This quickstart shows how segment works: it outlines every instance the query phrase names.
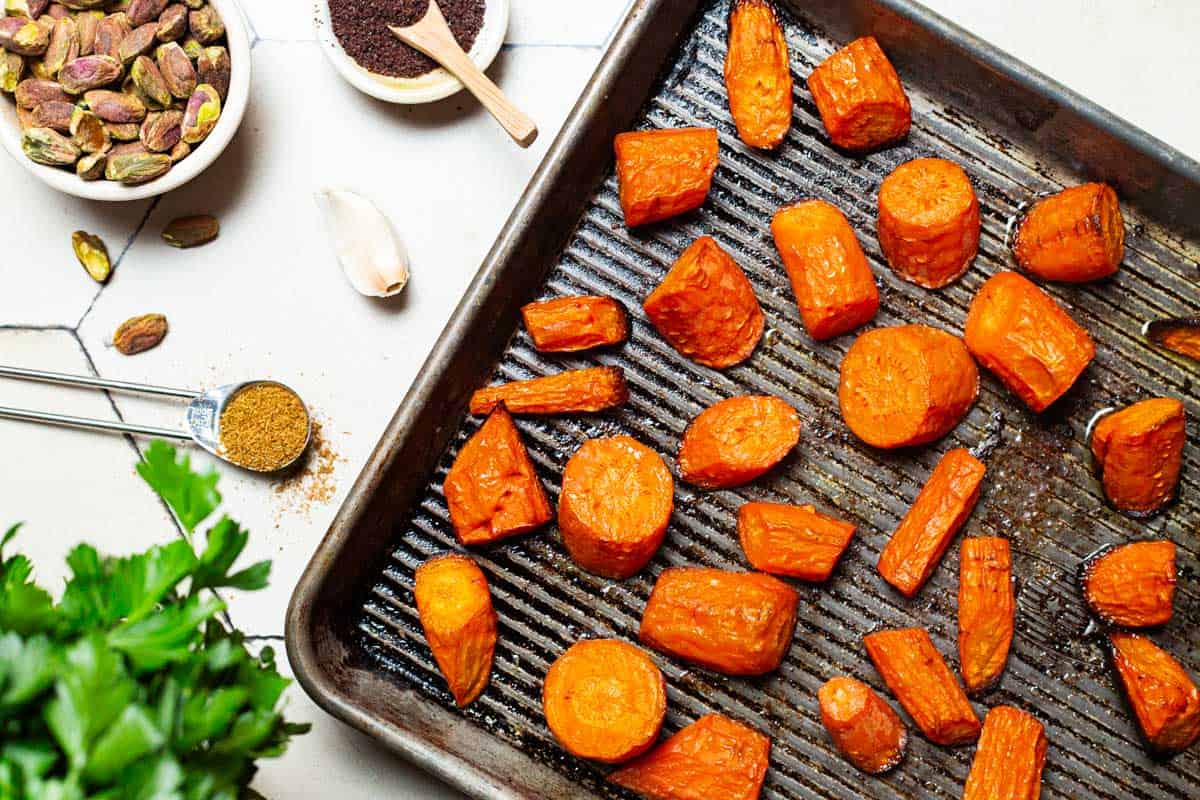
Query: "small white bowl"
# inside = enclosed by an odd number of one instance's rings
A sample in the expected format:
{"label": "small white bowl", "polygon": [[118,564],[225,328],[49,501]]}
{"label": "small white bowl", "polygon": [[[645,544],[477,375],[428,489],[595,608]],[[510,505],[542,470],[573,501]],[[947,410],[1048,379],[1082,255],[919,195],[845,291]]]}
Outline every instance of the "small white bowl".
{"label": "small white bowl", "polygon": [[16,114],[15,104],[10,101],[0,102],[0,141],[11,156],[35,176],[53,188],[73,196],[100,201],[132,201],[163,194],[183,185],[205,170],[224,151],[239,127],[248,103],[251,74],[251,44],[248,25],[237,0],[209,0],[223,19],[232,68],[230,89],[217,125],[207,138],[197,146],[188,157],[174,165],[171,170],[159,178],[141,185],[129,186],[107,180],[83,181],[72,170],[41,165],[30,160],[21,149],[22,134]]}
{"label": "small white bowl", "polygon": [[[375,74],[363,68],[344,51],[333,29],[328,0],[316,0],[314,19],[317,37],[326,55],[345,80],[364,93],[387,102],[402,104],[422,104],[444,99],[463,89],[463,84],[445,69],[439,68],[416,78],[397,78]],[[468,54],[480,70],[485,70],[492,62],[503,44],[507,31],[510,7],[509,0],[486,0],[484,17],[481,28]],[[380,19],[380,25],[387,25],[386,20]]]}

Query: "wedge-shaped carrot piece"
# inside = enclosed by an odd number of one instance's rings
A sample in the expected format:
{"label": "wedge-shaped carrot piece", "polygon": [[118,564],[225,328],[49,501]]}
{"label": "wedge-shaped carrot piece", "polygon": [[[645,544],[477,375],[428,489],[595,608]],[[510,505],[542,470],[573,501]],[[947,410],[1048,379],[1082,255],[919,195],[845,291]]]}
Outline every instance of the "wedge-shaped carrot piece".
{"label": "wedge-shaped carrot piece", "polygon": [[787,45],[770,0],[734,0],[729,17],[728,49],[724,67],[724,75],[731,113],[741,139],[752,147],[772,149],[781,144],[790,128],[793,104],[792,92],[793,86]]}
{"label": "wedge-shaped carrot piece", "polygon": [[1040,797],[1042,776],[1047,746],[1047,740],[1043,725],[1026,712],[1009,706],[998,706],[991,709],[986,716],[978,746],[964,790],[963,800],[1036,800]]}
{"label": "wedge-shaped carrot piece", "polygon": [[936,744],[948,746],[976,741],[980,732],[980,723],[968,699],[924,629],[914,628],[882,631],[863,637],[866,648],[876,668],[894,695],[928,739]]}
{"label": "wedge-shaped carrot piece", "polygon": [[914,597],[929,578],[957,533],[969,517],[978,499],[981,483],[986,471],[985,465],[964,449],[954,449],[944,455],[880,555],[877,568],[884,579],[907,597]]}
{"label": "wedge-shaped carrot piece", "polygon": [[903,138],[908,134],[911,123],[911,105],[894,68],[874,38],[869,36],[855,40],[829,57],[815,68],[808,79],[808,85],[830,139],[838,147],[855,151],[873,149]]}
{"label": "wedge-shaped carrot piece", "polygon": [[812,505],[799,506],[751,501],[741,506],[738,515],[738,532],[742,546],[751,565],[759,571],[816,582],[827,581],[857,530],[853,524],[818,513]]}
{"label": "wedge-shaped carrot piece", "polygon": [[480,428],[462,448],[447,475],[443,487],[452,523],[459,541],[467,545],[487,544],[540,527],[552,518],[553,512],[517,429],[505,408],[502,404],[494,410]]}
{"label": "wedge-shaped carrot piece", "polygon": [[1200,738],[1200,689],[1177,660],[1146,637],[1131,633],[1114,633],[1109,636],[1111,656],[1126,697],[1147,742],[1153,751],[1166,756],[1186,749]]}
{"label": "wedge-shaped carrot piece", "polygon": [[781,399],[770,396],[740,396],[718,402],[698,415],[684,433],[678,458],[680,474],[684,481],[705,488],[726,488],[746,483],[765,473],[778,464],[798,444],[801,425],[796,410]]}
{"label": "wedge-shaped carrot piece", "polygon": [[502,402],[512,414],[542,414],[593,413],[623,405],[628,399],[628,389],[622,367],[592,367],[564,372],[555,375],[510,382],[477,390],[470,399],[471,414],[486,414]]}
{"label": "wedge-shaped carrot piece", "polygon": [[1172,617],[1176,583],[1176,546],[1168,540],[1137,542],[1104,550],[1088,560],[1082,569],[1082,583],[1084,598],[1090,608],[1103,622],[1129,628],[1153,627],[1166,624]]}
{"label": "wedge-shaped carrot piece", "polygon": [[640,641],[656,650],[688,660],[722,673],[733,675],[755,675],[770,672],[779,666],[791,643],[797,618],[798,594],[790,586],[770,576],[756,573],[737,573],[708,568],[670,568],[660,575],[645,608],[640,627]]}
{"label": "wedge-shaped carrot piece", "polygon": [[1186,417],[1184,405],[1174,398],[1151,398],[1106,415],[1094,425],[1091,448],[1100,471],[1105,494],[1112,505],[1119,510],[1135,516],[1149,516],[1160,510],[1174,497],[1179,481],[1186,438]]}
{"label": "wedge-shaped carrot piece", "polygon": [[875,691],[860,681],[847,677],[835,677],[824,684],[818,692],[821,720],[836,746],[846,759],[859,769],[870,774],[878,774],[891,770],[902,761],[907,745],[907,729],[898,715]]}
{"label": "wedge-shaped carrot piece", "polygon": [[1008,540],[999,537],[964,538],[960,553],[960,581],[958,599],[958,642],[962,676],[967,692],[974,693],[988,689],[998,681],[1007,661],[1013,636],[1015,601],[1012,580],[1011,552]]}
{"label": "wedge-shaped carrot piece", "polygon": [[1146,326],[1145,335],[1152,342],[1160,347],[1191,358],[1200,362],[1200,317],[1185,317],[1152,321]]}
{"label": "wedge-shaped carrot piece", "polygon": [[458,706],[463,708],[475,701],[485,689],[489,681],[497,635],[497,622],[486,577],[473,560],[464,556],[451,555],[428,560],[416,570],[414,596],[427,642]]}
{"label": "wedge-shaped carrot piece", "polygon": [[537,350],[544,352],[573,352],[617,344],[628,337],[628,322],[625,310],[619,302],[610,297],[596,296],[570,296],[526,304],[521,310],[526,328]]}
{"label": "wedge-shaped carrot piece", "polygon": [[717,164],[719,152],[717,130],[710,128],[682,128],[661,130],[626,132],[615,137],[616,167],[620,198],[626,225],[633,227],[669,218],[697,208],[703,204],[708,194]]}
{"label": "wedge-shaped carrot piece", "polygon": [[761,338],[764,327],[764,316],[751,284],[738,264],[711,237],[703,236],[686,249],[660,284],[644,302],[644,310],[654,326],[673,348],[697,363],[719,369],[731,366],[749,358]]}
{"label": "wedge-shaped carrot piece", "polygon": [[1124,223],[1115,191],[1104,183],[1089,183],[1064,190],[1035,203],[1018,223],[1013,246],[1014,255],[1023,268],[1045,280],[1069,282],[1082,282],[1100,279],[1116,272],[1124,255]]}
{"label": "wedge-shaped carrot piece", "polygon": [[684,728],[647,754],[611,773],[608,780],[650,800],[758,800],[769,762],[770,739],[752,728],[718,714],[711,714]]}

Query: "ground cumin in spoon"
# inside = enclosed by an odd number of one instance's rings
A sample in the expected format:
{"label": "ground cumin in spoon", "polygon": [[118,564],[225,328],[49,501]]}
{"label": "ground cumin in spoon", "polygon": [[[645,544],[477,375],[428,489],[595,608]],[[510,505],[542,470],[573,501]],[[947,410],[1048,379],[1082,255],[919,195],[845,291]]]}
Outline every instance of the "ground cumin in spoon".
{"label": "ground cumin in spoon", "polygon": [[220,451],[223,456],[236,464],[255,470],[268,472],[278,470],[294,461],[303,451],[309,438],[309,416],[302,402],[292,391],[276,384],[254,384],[240,391],[229,400],[221,414],[219,429]]}
{"label": "ground cumin in spoon", "polygon": [[[376,74],[401,78],[413,78],[426,74],[439,66],[434,60],[398,40],[388,29],[389,24],[405,28],[419,21],[428,10],[429,0],[329,0],[330,15],[334,32],[346,53],[365,69]],[[463,50],[469,52],[482,26],[486,0],[438,0],[438,6],[456,40]]]}

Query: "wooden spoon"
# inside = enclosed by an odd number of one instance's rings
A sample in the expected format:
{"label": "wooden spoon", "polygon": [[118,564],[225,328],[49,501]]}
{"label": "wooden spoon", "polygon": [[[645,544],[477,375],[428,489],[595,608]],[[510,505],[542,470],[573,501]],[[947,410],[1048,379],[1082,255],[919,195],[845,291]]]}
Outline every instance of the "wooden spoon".
{"label": "wooden spoon", "polygon": [[538,131],[535,122],[510,102],[499,87],[481,72],[457,43],[435,0],[430,0],[426,15],[412,25],[406,27],[388,26],[392,33],[403,42],[432,58],[457,77],[472,93],[521,147],[527,148],[537,139]]}

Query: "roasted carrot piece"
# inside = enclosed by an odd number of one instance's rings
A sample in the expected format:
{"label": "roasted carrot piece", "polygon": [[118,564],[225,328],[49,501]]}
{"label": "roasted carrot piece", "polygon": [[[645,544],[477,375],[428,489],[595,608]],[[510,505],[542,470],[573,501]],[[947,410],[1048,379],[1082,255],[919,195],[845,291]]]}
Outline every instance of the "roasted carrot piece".
{"label": "roasted carrot piece", "polygon": [[1145,335],[1150,341],[1159,346],[1200,362],[1200,317],[1186,317],[1153,321],[1146,326]]}
{"label": "roasted carrot piece", "polygon": [[924,629],[914,628],[882,631],[863,637],[866,648],[876,668],[892,692],[926,737],[936,744],[947,746],[963,744],[977,740],[980,732],[980,723],[969,701]]}
{"label": "roasted carrot piece", "polygon": [[1126,697],[1147,742],[1155,753],[1170,755],[1186,749],[1200,738],[1200,689],[1177,660],[1146,637],[1134,633],[1114,632],[1109,637],[1111,656]]}
{"label": "roasted carrot piece", "polygon": [[571,458],[564,469],[559,504],[559,525],[565,547],[573,560],[585,569],[610,578],[626,578],[638,572],[653,556],[661,544],[673,509],[674,482],[669,469],[658,454],[629,436],[587,440]]}
{"label": "roasted carrot piece", "polygon": [[756,675],[771,672],[779,666],[791,643],[796,622],[799,596],[795,590],[778,579],[758,573],[737,573],[708,568],[670,568],[661,573],[647,603],[641,623],[639,639],[648,646],[728,675]]}
{"label": "roasted carrot piece", "polygon": [[991,687],[998,681],[1007,661],[1013,636],[1015,601],[1012,582],[1011,552],[1008,540],[999,537],[964,538],[960,552],[960,581],[958,598],[959,650],[962,678],[968,693],[976,693]]}
{"label": "roasted carrot piece", "polygon": [[881,553],[876,567],[885,580],[907,597],[913,597],[930,577],[954,537],[969,517],[978,499],[981,483],[986,471],[985,465],[963,448],[948,451],[941,459],[902,521]]}
{"label": "roasted carrot piece", "polygon": [[902,761],[907,745],[907,729],[898,715],[875,691],[860,681],[847,677],[835,677],[824,684],[817,692],[822,723],[836,746],[846,759],[859,769],[870,774],[878,774],[891,770]]}
{"label": "roasted carrot piece", "polygon": [[1166,624],[1172,618],[1176,583],[1176,547],[1170,540],[1136,542],[1104,550],[1085,563],[1081,576],[1084,597],[1090,609],[1104,622],[1130,628],[1152,627]]}
{"label": "roasted carrot piece", "polygon": [[628,337],[628,322],[625,310],[619,302],[610,297],[596,296],[572,296],[552,299],[528,304],[521,308],[525,326],[539,352],[573,352],[621,343]]}
{"label": "roasted carrot piece", "polygon": [[922,324],[873,329],[858,336],[841,363],[838,397],[843,419],[854,434],[869,445],[887,449],[920,445],[935,441],[950,432],[970,410],[978,395],[978,371],[962,340],[948,333]]}
{"label": "roasted carrot piece", "polygon": [[718,714],[711,714],[684,728],[647,754],[611,773],[607,780],[651,800],[758,800],[768,766],[771,742],[768,737],[750,727]]}
{"label": "roasted carrot piece", "polygon": [[857,530],[853,524],[820,514],[810,505],[798,506],[751,501],[741,506],[738,515],[738,532],[742,546],[751,565],[759,571],[816,582],[827,581]]}
{"label": "roasted carrot piece", "polygon": [[633,227],[669,218],[697,208],[702,205],[707,196],[718,161],[718,138],[716,130],[711,128],[682,128],[676,129],[626,132],[615,137],[616,167],[620,199],[627,227]]}
{"label": "roasted carrot piece", "polygon": [[719,369],[731,366],[749,358],[761,338],[764,327],[764,316],[749,280],[736,262],[711,237],[703,236],[686,249],[660,284],[644,302],[644,310],[655,328],[676,350],[697,363]]}
{"label": "roasted carrot piece", "polygon": [[1100,279],[1116,272],[1124,255],[1124,223],[1115,191],[1104,183],[1090,183],[1069,188],[1041,200],[1032,206],[1019,222],[1013,245],[1014,255],[1023,268],[1045,280],[1069,282],[1082,282]]}
{"label": "roasted carrot piece", "polygon": [[804,325],[810,336],[819,341],[834,337],[865,324],[875,316],[879,306],[879,296],[874,276],[850,224],[840,210],[825,201],[808,200],[781,209],[774,215],[771,227],[776,247],[787,270]]}
{"label": "roasted carrot piece", "polygon": [[477,390],[472,396],[470,403],[471,414],[487,414],[499,404],[503,403],[511,414],[544,414],[585,413],[597,412],[623,405],[628,399],[628,389],[622,367],[592,367],[568,371],[549,376],[510,382]]}
{"label": "roasted carrot piece", "polygon": [[475,701],[485,689],[489,681],[497,635],[497,622],[486,577],[473,560],[461,555],[449,555],[427,561],[416,570],[414,593],[420,619],[427,642],[458,706],[464,707]]}
{"label": "roasted carrot piece", "polygon": [[611,639],[584,640],[573,645],[550,666],[543,684],[543,705],[548,727],[565,750],[578,757],[613,764],[624,762],[648,751],[657,740],[666,711],[666,685],[661,671],[643,650],[626,642]]}
{"label": "roasted carrot piece", "polygon": [[969,267],[977,253],[981,228],[980,208],[976,194],[967,175],[959,165],[943,159],[919,158],[902,164],[885,178],[879,190],[878,240],[889,265],[898,276],[922,287],[934,289],[943,287],[957,280]]}
{"label": "roasted carrot piece", "polygon": [[999,272],[984,283],[970,305],[966,321],[964,339],[972,355],[985,367],[990,370],[1033,411],[1041,412],[1066,393],[1094,357],[1095,349],[1092,339],[1051,297],[1027,279],[1013,272]]}
{"label": "roasted carrot piece", "polygon": [[741,139],[753,148],[772,149],[781,144],[790,127],[793,107],[792,90],[793,86],[787,45],[770,0],[734,0],[729,19],[728,49],[724,67],[724,75],[731,113]]}
{"label": "roasted carrot piece", "polygon": [[1038,800],[1041,792],[1041,782],[1047,747],[1047,740],[1043,725],[1028,713],[1010,706],[997,706],[990,710],[985,719],[978,746],[964,790],[963,800]]}
{"label": "roasted carrot piece", "polygon": [[772,396],[740,396],[718,402],[698,415],[684,433],[678,458],[681,478],[688,483],[705,488],[726,488],[746,483],[763,474],[778,464],[799,443],[800,423],[797,411],[784,401]]}
{"label": "roasted carrot piece", "polygon": [[1151,398],[1106,415],[1097,422],[1093,431],[1091,448],[1100,472],[1105,495],[1114,507],[1135,516],[1149,516],[1163,508],[1174,496],[1179,482],[1186,435],[1186,418],[1184,405],[1174,398]]}
{"label": "roasted carrot piece", "polygon": [[807,82],[827,132],[834,145],[852,151],[870,150],[906,137],[911,124],[911,105],[894,68],[874,38],[869,36],[855,40],[834,53],[814,69]]}
{"label": "roasted carrot piece", "polygon": [[460,542],[467,545],[487,544],[540,527],[551,519],[553,512],[517,429],[504,406],[500,404],[461,449],[444,482],[443,488],[453,526]]}

